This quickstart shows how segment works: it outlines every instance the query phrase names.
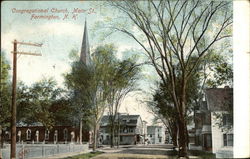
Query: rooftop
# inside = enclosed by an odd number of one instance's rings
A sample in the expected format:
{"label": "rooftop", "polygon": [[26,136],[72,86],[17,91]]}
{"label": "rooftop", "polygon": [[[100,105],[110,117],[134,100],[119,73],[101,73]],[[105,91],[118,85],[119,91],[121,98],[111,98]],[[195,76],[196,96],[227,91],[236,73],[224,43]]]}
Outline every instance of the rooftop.
{"label": "rooftop", "polygon": [[226,111],[233,107],[233,88],[226,87],[224,88],[213,88],[207,89],[205,90],[205,94],[208,106],[208,109],[212,111]]}

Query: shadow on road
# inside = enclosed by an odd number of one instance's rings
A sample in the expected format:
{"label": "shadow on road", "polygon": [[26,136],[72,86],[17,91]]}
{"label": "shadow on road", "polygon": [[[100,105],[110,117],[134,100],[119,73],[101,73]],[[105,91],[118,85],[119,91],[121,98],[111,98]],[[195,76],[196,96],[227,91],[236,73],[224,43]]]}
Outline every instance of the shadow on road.
{"label": "shadow on road", "polygon": [[146,146],[142,145],[144,146],[128,147],[123,147],[125,148],[118,152],[114,152],[116,153],[127,154],[135,154],[152,155],[165,155],[172,156],[177,155],[177,151],[173,151],[172,148],[173,148],[172,146],[160,145],[144,145]]}

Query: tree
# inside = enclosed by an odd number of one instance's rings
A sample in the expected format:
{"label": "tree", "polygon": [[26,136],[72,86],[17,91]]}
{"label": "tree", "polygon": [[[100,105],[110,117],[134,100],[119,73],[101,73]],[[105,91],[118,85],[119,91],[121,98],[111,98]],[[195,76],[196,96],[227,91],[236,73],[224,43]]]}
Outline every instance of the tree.
{"label": "tree", "polygon": [[17,122],[21,124],[25,124],[30,125],[35,124],[39,122],[40,123],[44,126],[50,129],[51,127],[55,125],[55,116],[57,112],[56,113],[51,111],[53,106],[57,103],[62,99],[62,89],[56,87],[56,82],[51,78],[45,79],[47,78],[43,78],[43,79],[35,83],[31,86],[29,87],[22,83],[19,83],[18,91],[17,96]]}
{"label": "tree", "polygon": [[[223,84],[232,83],[232,66],[228,63],[226,61],[228,55],[224,56],[215,53],[210,49],[211,53],[204,56],[194,74],[189,81],[187,89],[187,106],[188,112],[193,113],[194,117],[189,116],[190,119],[194,119],[196,110],[200,108],[200,104],[203,100],[204,96],[204,89],[211,86],[211,81],[213,81],[217,86],[221,86]],[[177,113],[174,109],[172,100],[170,97],[171,92],[168,92],[169,89],[165,89],[163,84],[160,83],[155,91],[153,95],[153,101],[148,101],[148,105],[151,110],[161,118],[168,128],[174,144],[176,146],[177,142],[176,139],[177,132],[176,121],[177,121],[176,117],[179,117],[175,114]],[[217,69],[218,67],[221,68],[221,66],[227,66],[227,68],[222,70],[226,70],[228,71],[218,72]],[[220,77],[220,80],[214,82],[214,77]]]}
{"label": "tree", "polygon": [[[0,58],[0,150],[3,146],[3,130],[10,126],[10,112],[11,94],[11,85],[9,77],[9,74],[10,66],[7,60],[6,61],[5,53],[1,51]],[[0,151],[0,159],[2,155]]]}
{"label": "tree", "polygon": [[75,101],[75,107],[77,111],[78,109],[79,115],[79,120],[87,119],[93,129],[94,134],[93,145],[93,150],[95,151],[97,144],[97,140],[99,125],[105,109],[107,105],[107,98],[109,90],[109,83],[111,77],[109,72],[110,70],[110,65],[113,58],[109,58],[101,55],[105,54],[109,55],[113,55],[108,53],[113,51],[114,47],[111,45],[103,45],[105,46],[100,46],[96,48],[93,54],[93,58],[92,65],[86,66],[83,62],[79,61],[75,61],[72,66],[71,72],[65,75],[66,84],[68,88],[72,91],[73,97]]}
{"label": "tree", "polygon": [[92,114],[91,110],[92,110],[93,99],[93,95],[95,90],[91,88],[93,83],[91,83],[93,79],[93,72],[91,72],[91,68],[87,67],[83,62],[76,60],[72,62],[71,71],[65,75],[65,83],[67,87],[70,92],[70,100],[72,104],[71,107],[73,110],[71,115],[74,121],[80,128],[80,143],[82,143],[82,139],[81,135],[82,129],[82,122],[85,121],[91,121]]}
{"label": "tree", "polygon": [[[232,24],[232,14],[231,3],[227,1],[210,1],[192,0],[188,1],[176,0],[178,1],[166,0],[154,1],[150,0],[146,2],[129,0],[130,1],[109,1],[108,4],[122,12],[134,25],[137,28],[136,33],[130,30],[126,26],[122,25],[111,26],[113,30],[117,30],[126,34],[133,38],[144,50],[147,54],[151,62],[166,88],[170,88],[171,96],[178,115],[179,139],[180,137],[179,148],[179,157],[187,157],[187,146],[186,123],[185,121],[187,109],[187,84],[195,70],[198,67],[201,60],[208,52],[207,51],[214,46],[224,39],[232,36],[229,34]],[[180,64],[181,70],[177,72],[176,66]],[[144,35],[138,37],[138,30]],[[180,92],[177,92],[177,87],[181,88]],[[190,60],[195,57],[194,61]],[[179,78],[177,82],[177,77]]]}
{"label": "tree", "polygon": [[115,122],[117,121],[119,109],[122,101],[127,95],[129,93],[136,90],[135,85],[136,80],[137,82],[139,71],[139,65],[136,65],[136,62],[130,58],[129,59],[121,61],[117,61],[114,65],[114,66],[111,72],[110,70],[111,81],[107,82],[109,83],[109,93],[107,99],[108,108],[109,122],[110,129],[111,143],[110,142],[111,147],[114,147],[114,143],[115,131],[116,131],[118,135],[118,128]]}

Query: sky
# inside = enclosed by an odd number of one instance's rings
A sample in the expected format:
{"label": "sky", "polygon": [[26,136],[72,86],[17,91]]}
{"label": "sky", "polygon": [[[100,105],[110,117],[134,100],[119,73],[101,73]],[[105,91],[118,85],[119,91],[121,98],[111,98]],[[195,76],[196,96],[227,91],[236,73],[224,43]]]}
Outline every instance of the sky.
{"label": "sky", "polygon": [[[1,16],[1,51],[4,51],[10,64],[12,65],[12,54],[9,52],[13,51],[13,40],[35,43],[43,43],[42,47],[27,46],[23,45],[18,45],[17,50],[20,51],[41,53],[43,56],[34,56],[24,55],[18,56],[17,69],[17,80],[25,82],[28,86],[44,77],[54,77],[59,86],[63,86],[63,74],[70,70],[70,63],[72,62],[69,57],[69,54],[72,49],[80,50],[83,34],[85,20],[87,20],[88,33],[91,50],[92,50],[97,46],[106,43],[114,43],[118,51],[118,58],[125,56],[125,52],[131,49],[137,49],[141,47],[136,42],[121,34],[116,34],[105,40],[101,39],[99,34],[95,32],[95,25],[98,21],[102,21],[108,16],[116,13],[114,11],[104,10],[99,6],[97,2],[91,1],[73,1],[69,2],[63,1],[36,1],[23,2],[2,1]],[[148,112],[146,105],[140,101],[145,98],[145,95],[132,93],[124,99],[124,101],[119,112],[133,114],[141,114],[142,120],[146,120],[150,124],[154,116]],[[147,91],[155,85],[146,80],[140,80],[139,87]],[[151,68],[143,69],[143,74],[151,80],[156,78],[155,74]],[[79,13],[72,13],[77,9]],[[50,19],[44,16],[50,16]]]}

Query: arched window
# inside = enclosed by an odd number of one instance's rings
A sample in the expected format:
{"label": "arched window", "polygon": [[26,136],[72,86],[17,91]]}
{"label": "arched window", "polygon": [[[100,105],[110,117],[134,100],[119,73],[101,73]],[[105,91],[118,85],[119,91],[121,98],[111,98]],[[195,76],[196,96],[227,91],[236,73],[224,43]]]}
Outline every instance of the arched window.
{"label": "arched window", "polygon": [[64,136],[64,140],[67,140],[68,138],[68,130],[65,128],[63,131]]}
{"label": "arched window", "polygon": [[45,140],[49,140],[49,133],[50,133],[48,129],[46,129],[45,132]]}
{"label": "arched window", "polygon": [[31,140],[31,130],[29,128],[26,132],[26,138],[27,140]]}

